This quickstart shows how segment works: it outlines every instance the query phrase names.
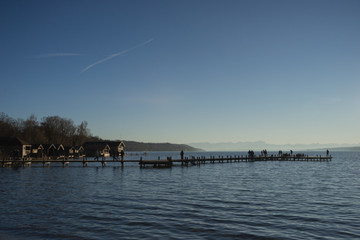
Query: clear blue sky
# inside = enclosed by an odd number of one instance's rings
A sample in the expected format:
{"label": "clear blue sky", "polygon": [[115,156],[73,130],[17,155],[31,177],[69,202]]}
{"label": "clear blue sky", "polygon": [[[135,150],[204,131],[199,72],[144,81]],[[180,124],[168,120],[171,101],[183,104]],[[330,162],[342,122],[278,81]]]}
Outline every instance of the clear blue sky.
{"label": "clear blue sky", "polygon": [[78,1],[74,0],[48,1],[33,1],[1,0],[0,5],[0,77],[1,81],[0,110],[14,118],[27,118],[33,113],[40,119],[45,116],[57,115],[73,119],[76,124],[86,119],[93,134],[108,139],[123,139],[150,142],[172,142],[177,143],[263,140],[273,144],[298,143],[360,143],[360,1],[356,0],[298,0],[272,1],[268,0],[168,1]]}

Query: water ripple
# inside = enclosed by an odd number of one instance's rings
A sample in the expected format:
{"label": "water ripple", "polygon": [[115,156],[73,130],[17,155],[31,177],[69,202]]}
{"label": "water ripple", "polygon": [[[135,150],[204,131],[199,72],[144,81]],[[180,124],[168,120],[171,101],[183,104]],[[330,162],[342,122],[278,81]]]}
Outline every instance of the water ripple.
{"label": "water ripple", "polygon": [[332,162],[273,162],[208,164],[197,167],[174,167],[170,169],[140,169],[136,166],[115,167],[72,167],[68,168],[56,167],[46,168],[38,167],[14,169],[0,169],[0,203],[0,239],[155,239],[311,239],[360,239],[360,180],[357,173],[360,168],[360,153],[338,153]]}

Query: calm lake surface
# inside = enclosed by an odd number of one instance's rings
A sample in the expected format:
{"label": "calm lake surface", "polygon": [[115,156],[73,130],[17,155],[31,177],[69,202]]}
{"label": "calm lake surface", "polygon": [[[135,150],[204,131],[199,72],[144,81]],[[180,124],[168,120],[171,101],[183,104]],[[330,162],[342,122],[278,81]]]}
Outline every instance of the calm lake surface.
{"label": "calm lake surface", "polygon": [[[125,167],[121,168],[119,163],[110,163],[104,168],[99,164],[91,164],[87,167],[73,165],[66,167],[52,165],[51,168],[34,165],[30,168],[0,168],[0,239],[178,239],[360,239],[360,152],[331,152],[334,159],[330,162],[259,162],[221,163],[184,167],[178,165],[171,168],[156,169],[150,168],[142,169],[135,163],[125,163]],[[144,159],[166,158],[167,155],[179,159],[179,153],[160,152],[148,154]],[[245,152],[217,153],[206,152],[202,153],[185,153],[185,156],[240,155]],[[128,154],[127,158],[139,159],[141,157]],[[325,153],[309,152],[310,156]]]}

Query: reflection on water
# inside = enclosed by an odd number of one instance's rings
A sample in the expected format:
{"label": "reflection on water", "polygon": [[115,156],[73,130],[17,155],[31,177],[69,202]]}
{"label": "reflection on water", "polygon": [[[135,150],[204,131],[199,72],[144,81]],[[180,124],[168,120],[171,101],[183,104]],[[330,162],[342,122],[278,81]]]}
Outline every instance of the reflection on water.
{"label": "reflection on water", "polygon": [[[141,238],[212,239],[254,238],[259,239],[358,239],[360,235],[360,181],[358,176],[360,167],[360,154],[355,152],[333,152],[334,159],[330,162],[268,162],[211,164],[189,167],[177,166],[165,169],[142,169],[136,164],[130,163],[121,168],[119,163],[110,163],[104,168],[99,165],[62,167],[54,166],[49,168],[37,167],[13,169],[9,168],[0,168],[1,185],[0,190],[0,239],[137,239]],[[145,158],[157,160],[157,156],[179,158],[179,153],[149,153]],[[215,155],[219,153],[186,153],[190,155]],[[127,156],[138,160],[139,155]]]}

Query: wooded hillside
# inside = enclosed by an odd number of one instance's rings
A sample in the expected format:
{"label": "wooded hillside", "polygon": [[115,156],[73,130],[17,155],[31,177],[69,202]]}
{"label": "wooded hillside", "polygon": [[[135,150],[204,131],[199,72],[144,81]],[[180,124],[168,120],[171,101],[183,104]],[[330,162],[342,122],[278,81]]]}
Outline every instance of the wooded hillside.
{"label": "wooded hillside", "polygon": [[[13,119],[4,113],[0,113],[0,137],[17,137],[25,141],[30,144],[61,144],[65,146],[81,146],[84,142],[101,141],[105,141],[98,136],[93,136],[87,127],[88,123],[86,121],[82,121],[79,125],[74,124],[73,120],[56,116],[43,117],[40,122],[33,114],[26,120],[20,119]],[[131,141],[124,141],[126,151],[182,151],[180,150],[189,151],[196,151],[201,150],[184,144],[158,143],[147,143]]]}
{"label": "wooded hillside", "polygon": [[74,146],[83,144],[86,141],[98,140],[98,137],[93,137],[87,127],[87,122],[83,121],[78,125],[74,124],[73,120],[56,116],[43,117],[40,123],[33,114],[27,120],[19,119],[14,119],[2,112],[0,115],[0,137],[17,137],[31,144],[62,144],[68,146]]}

